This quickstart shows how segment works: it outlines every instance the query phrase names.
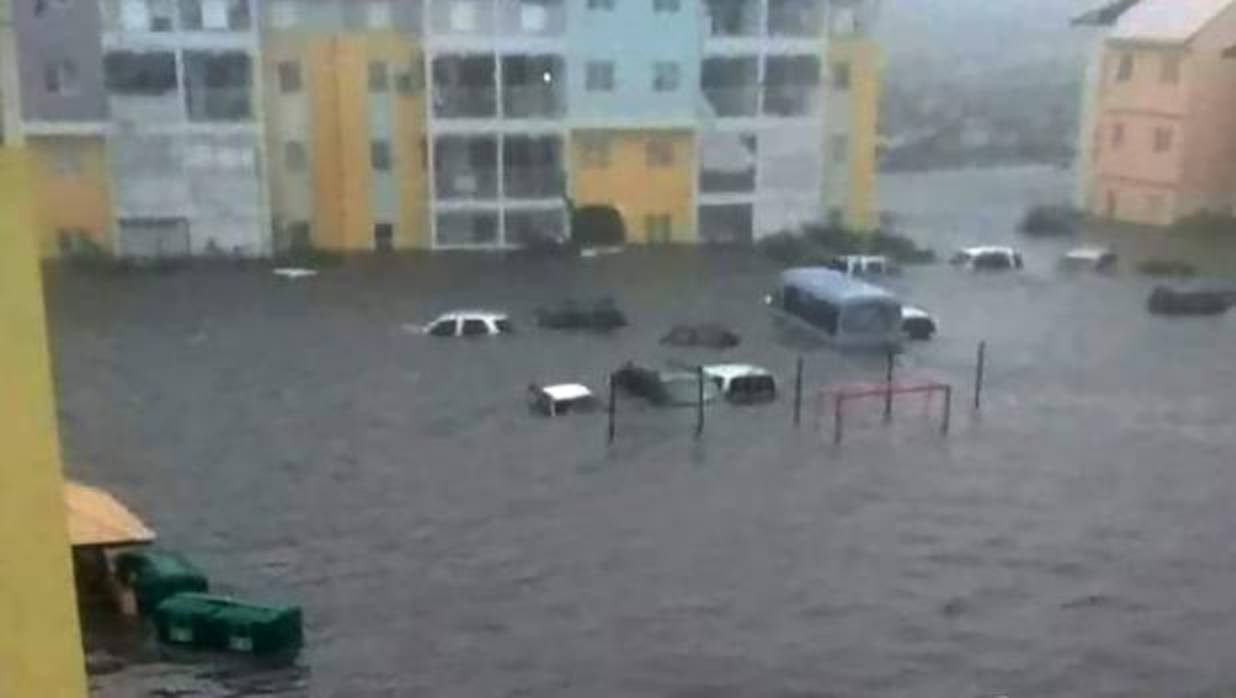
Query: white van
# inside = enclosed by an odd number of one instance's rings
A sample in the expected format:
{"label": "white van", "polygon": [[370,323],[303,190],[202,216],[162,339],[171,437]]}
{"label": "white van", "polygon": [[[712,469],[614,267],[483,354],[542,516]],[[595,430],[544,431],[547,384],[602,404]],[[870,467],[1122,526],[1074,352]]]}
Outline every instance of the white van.
{"label": "white van", "polygon": [[1021,254],[1013,248],[1004,246],[975,246],[962,249],[956,252],[950,260],[950,264],[971,271],[1021,270],[1024,266]]}

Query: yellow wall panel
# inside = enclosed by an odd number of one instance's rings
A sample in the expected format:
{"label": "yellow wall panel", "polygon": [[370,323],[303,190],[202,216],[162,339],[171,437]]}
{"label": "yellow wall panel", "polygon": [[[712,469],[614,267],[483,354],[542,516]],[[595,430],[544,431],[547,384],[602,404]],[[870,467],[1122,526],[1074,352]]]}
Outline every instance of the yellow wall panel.
{"label": "yellow wall panel", "polygon": [[881,58],[878,45],[874,40],[861,38],[835,40],[832,49],[833,61],[847,61],[851,67],[848,162],[850,187],[845,208],[845,222],[850,228],[858,230],[873,230],[878,227],[877,172],[878,113],[881,79]]}
{"label": "yellow wall panel", "polygon": [[[573,198],[576,205],[607,204],[614,206],[623,216],[628,242],[647,242],[646,217],[668,214],[671,218],[671,242],[695,242],[694,171],[694,135],[687,131],[637,131],[631,130],[595,131],[578,131],[572,135],[570,150]],[[597,166],[586,162],[583,139],[603,137],[609,141],[609,166]],[[652,166],[648,164],[648,142],[654,139],[667,139],[672,146],[673,157],[670,165]]]}
{"label": "yellow wall panel", "polygon": [[21,150],[0,149],[0,437],[0,600],[0,696],[18,698],[86,698],[84,663],[71,568],[53,392],[35,242],[29,232],[34,220],[28,162]]}
{"label": "yellow wall panel", "polygon": [[104,251],[112,252],[112,212],[110,199],[108,166],[103,138],[86,136],[44,136],[28,138],[28,149],[32,164],[34,196],[37,203],[36,218],[40,252],[44,257],[59,256],[59,231],[80,231]]}

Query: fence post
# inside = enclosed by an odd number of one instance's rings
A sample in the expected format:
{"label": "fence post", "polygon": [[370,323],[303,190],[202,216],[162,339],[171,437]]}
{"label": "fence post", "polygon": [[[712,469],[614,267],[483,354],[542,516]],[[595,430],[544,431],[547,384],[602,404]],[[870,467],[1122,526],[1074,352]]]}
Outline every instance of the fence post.
{"label": "fence post", "polygon": [[695,434],[696,438],[701,437],[704,429],[704,387],[705,373],[702,365],[697,368],[697,421]]}
{"label": "fence post", "polygon": [[803,359],[801,355],[797,358],[796,369],[794,411],[794,426],[799,427],[801,420],[802,393],[803,381]]}
{"label": "fence post", "polygon": [[616,402],[615,380],[613,372],[609,376],[608,416],[607,439],[607,445],[613,443],[615,438],[615,424]]}
{"label": "fence post", "polygon": [[977,354],[976,370],[974,388],[974,410],[978,411],[981,407],[981,400],[985,369],[986,341],[979,342]]}
{"label": "fence post", "polygon": [[893,385],[894,363],[894,355],[892,349],[888,348],[886,355],[886,376],[884,416],[885,423],[892,422]]}
{"label": "fence post", "polygon": [[838,393],[834,400],[834,411],[835,415],[834,422],[834,445],[840,445],[842,440],[843,422],[842,409],[844,394]]}
{"label": "fence post", "polygon": [[952,386],[950,385],[944,388],[945,397],[944,400],[944,412],[941,429],[941,434],[949,434],[951,416]]}

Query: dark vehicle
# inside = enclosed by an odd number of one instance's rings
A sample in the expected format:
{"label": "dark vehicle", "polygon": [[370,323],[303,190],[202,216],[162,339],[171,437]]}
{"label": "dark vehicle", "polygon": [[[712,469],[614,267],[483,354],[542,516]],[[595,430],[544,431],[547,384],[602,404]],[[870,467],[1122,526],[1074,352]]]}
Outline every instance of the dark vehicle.
{"label": "dark vehicle", "polygon": [[[615,385],[629,394],[644,398],[657,405],[668,406],[696,405],[699,401],[700,379],[697,372],[687,371],[661,371],[629,362],[617,370],[614,374]],[[719,394],[719,389],[713,381],[705,379],[703,383],[703,401],[708,402],[715,400]]]}
{"label": "dark vehicle", "polygon": [[741,337],[736,333],[723,326],[713,323],[707,323],[700,325],[676,325],[661,339],[661,343],[681,347],[704,347],[716,349],[727,349],[740,345]]}
{"label": "dark vehicle", "polygon": [[937,325],[934,318],[926,311],[914,306],[905,305],[902,309],[902,332],[911,339],[920,341],[929,340],[937,332]]}
{"label": "dark vehicle", "polygon": [[1236,289],[1220,287],[1200,286],[1182,289],[1174,289],[1164,286],[1156,286],[1148,299],[1147,307],[1151,313],[1163,315],[1191,316],[1204,315],[1217,315],[1225,313],[1236,301]]}
{"label": "dark vehicle", "polygon": [[587,308],[570,299],[555,307],[541,308],[535,312],[539,325],[550,329],[609,331],[626,326],[628,320],[612,300],[605,299],[595,303],[591,308]]}

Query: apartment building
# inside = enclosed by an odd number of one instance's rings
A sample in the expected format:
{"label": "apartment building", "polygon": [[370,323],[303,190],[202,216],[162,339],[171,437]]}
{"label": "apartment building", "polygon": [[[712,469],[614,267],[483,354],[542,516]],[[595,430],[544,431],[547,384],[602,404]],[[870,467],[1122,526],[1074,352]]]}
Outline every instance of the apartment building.
{"label": "apartment building", "polygon": [[427,192],[428,182],[424,56],[419,42],[422,14],[419,2],[380,0],[274,0],[262,6],[263,78],[270,180],[273,245],[278,252],[308,246],[341,251],[380,251],[431,246]]}
{"label": "apartment building", "polygon": [[70,194],[91,204],[49,213],[47,247],[70,251],[76,239],[131,256],[216,253],[262,255],[309,245],[334,250],[502,249],[566,237],[573,206],[609,204],[621,212],[630,242],[737,243],[829,217],[863,228],[875,227],[875,134],[880,56],[871,37],[876,0],[266,0],[48,0],[22,3],[15,20],[28,38],[19,48],[25,131],[47,140],[42,189],[58,201]]}
{"label": "apartment building", "polygon": [[1105,39],[1090,127],[1084,186],[1086,210],[1093,215],[1133,223],[1162,226],[1198,212],[1232,213],[1236,188],[1236,63],[1230,52],[1236,44],[1236,3],[1231,0],[1142,0],[1124,12]]}

